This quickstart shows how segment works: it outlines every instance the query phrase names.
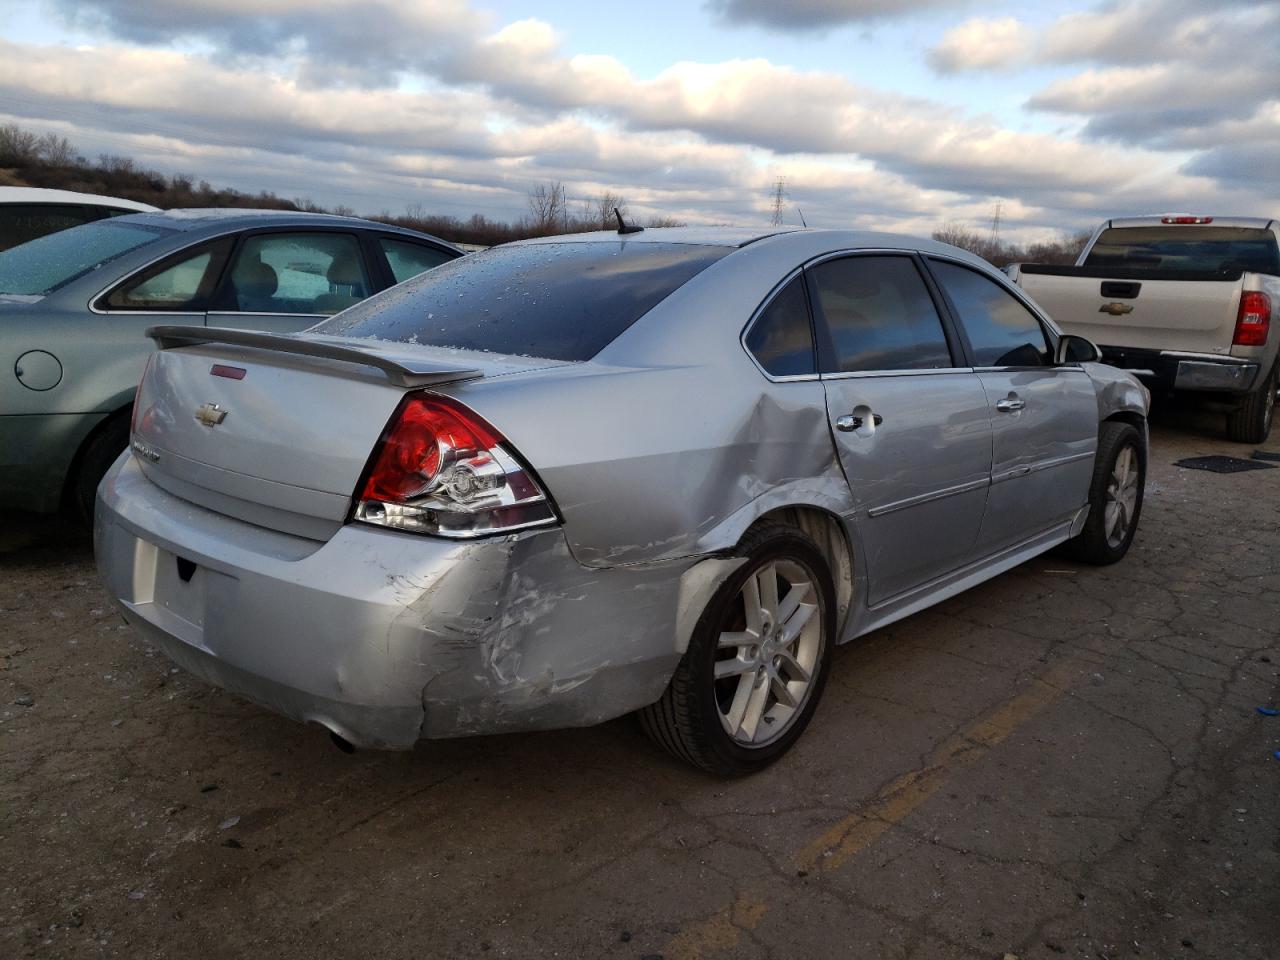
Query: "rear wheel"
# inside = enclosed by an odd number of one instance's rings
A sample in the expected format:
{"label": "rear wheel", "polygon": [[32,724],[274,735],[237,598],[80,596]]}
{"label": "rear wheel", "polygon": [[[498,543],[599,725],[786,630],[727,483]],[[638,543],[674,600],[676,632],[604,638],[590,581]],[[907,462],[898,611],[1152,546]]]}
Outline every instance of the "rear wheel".
{"label": "rear wheel", "polygon": [[769,524],[747,534],[738,551],[747,561],[716,591],[695,628],[687,650],[661,700],[640,712],[643,728],[658,743],[679,758],[720,776],[740,776],[760,770],[777,760],[798,739],[813,714],[826,681],[834,638],[834,590],[828,565],[813,540],[794,528]]}
{"label": "rear wheel", "polygon": [[1255,444],[1265,442],[1271,429],[1277,396],[1278,378],[1280,374],[1280,362],[1271,369],[1260,387],[1247,394],[1242,405],[1227,417],[1227,431],[1229,439],[1236,442]]}
{"label": "rear wheel", "polygon": [[109,468],[129,443],[129,418],[127,414],[117,414],[106,422],[103,426],[88,442],[82,452],[71,489],[73,507],[79,519],[87,524],[92,524],[97,487]]}
{"label": "rear wheel", "polygon": [[1093,564],[1104,565],[1116,562],[1126,554],[1136,532],[1143,499],[1147,460],[1145,444],[1141,433],[1132,425],[1119,422],[1105,422],[1100,425],[1099,440],[1089,498],[1090,512],[1082,532],[1067,544],[1068,551],[1077,559]]}

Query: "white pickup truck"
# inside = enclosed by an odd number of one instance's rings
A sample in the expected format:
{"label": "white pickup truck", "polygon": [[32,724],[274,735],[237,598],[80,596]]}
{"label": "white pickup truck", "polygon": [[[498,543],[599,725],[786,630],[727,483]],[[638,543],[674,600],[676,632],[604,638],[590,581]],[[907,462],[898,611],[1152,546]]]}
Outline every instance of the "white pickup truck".
{"label": "white pickup truck", "polygon": [[1227,413],[1227,434],[1232,440],[1255,444],[1267,439],[1276,403],[1280,330],[1280,222],[1268,219],[1172,215],[1108,220],[1097,229],[1073,267],[1014,263],[1006,272],[1068,333],[1088,338],[1100,347],[1104,361],[1138,375],[1154,392],[1195,391],[1211,406]]}

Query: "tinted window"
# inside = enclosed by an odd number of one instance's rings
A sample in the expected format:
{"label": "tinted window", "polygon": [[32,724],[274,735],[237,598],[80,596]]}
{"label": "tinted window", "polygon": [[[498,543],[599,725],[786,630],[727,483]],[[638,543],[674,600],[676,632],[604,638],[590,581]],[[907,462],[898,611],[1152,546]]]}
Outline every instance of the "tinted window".
{"label": "tinted window", "polygon": [[455,258],[454,254],[440,249],[421,244],[383,237],[378,240],[386,257],[396,283],[401,283],[425,271]]}
{"label": "tinted window", "polygon": [[789,283],[773,299],[752,325],[746,337],[746,346],[764,369],[773,376],[791,376],[809,374],[816,372],[811,328],[803,276],[798,276]]}
{"label": "tinted window", "polygon": [[332,314],[358,303],[369,296],[372,291],[358,241],[354,235],[334,233],[280,233],[246,237],[230,271],[225,308],[246,312],[312,314]]}
{"label": "tinted window", "polygon": [[811,269],[818,301],[835,350],[836,369],[841,372],[942,368],[953,366],[941,321],[922,278],[911,259],[898,256],[864,256],[827,261]]}
{"label": "tinted window", "polygon": [[729,253],[730,247],[620,241],[583,243],[569,242],[500,247],[459,258],[399,285],[312,330],[321,334],[383,339],[465,349],[566,360],[589,360],[645,313],[702,270]]}
{"label": "tinted window", "polygon": [[931,265],[938,280],[952,301],[968,336],[977,366],[1036,366],[1049,364],[1051,356],[1043,330],[1035,316],[1013,296],[992,280],[971,269],[943,261],[932,261]]}
{"label": "tinted window", "polygon": [[7,204],[0,207],[0,251],[61,230],[99,219],[104,215],[101,211],[80,205],[46,204]]}
{"label": "tinted window", "polygon": [[1101,233],[1085,261],[1085,266],[1213,272],[1241,269],[1249,271],[1280,275],[1280,256],[1274,236],[1269,230],[1210,226],[1162,226],[1150,227],[1111,228]]}
{"label": "tinted window", "polygon": [[175,232],[165,228],[115,220],[103,220],[51,234],[0,253],[0,293],[31,295],[44,295],[145,244]]}
{"label": "tinted window", "polygon": [[136,275],[109,295],[107,303],[108,308],[138,310],[202,310],[214,286],[230,245],[230,240],[222,240],[193,251]]}

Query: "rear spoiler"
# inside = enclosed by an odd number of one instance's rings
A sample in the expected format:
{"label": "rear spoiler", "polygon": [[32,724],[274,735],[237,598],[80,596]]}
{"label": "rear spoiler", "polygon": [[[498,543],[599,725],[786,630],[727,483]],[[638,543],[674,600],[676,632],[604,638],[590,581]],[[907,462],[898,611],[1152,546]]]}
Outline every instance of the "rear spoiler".
{"label": "rear spoiler", "polygon": [[235,345],[283,353],[341,361],[376,368],[384,372],[392,384],[403,387],[417,387],[483,377],[483,371],[429,358],[386,352],[391,343],[364,346],[362,341],[274,334],[238,329],[213,327],[164,325],[149,328],[145,334],[155,341],[159,350],[207,343]]}

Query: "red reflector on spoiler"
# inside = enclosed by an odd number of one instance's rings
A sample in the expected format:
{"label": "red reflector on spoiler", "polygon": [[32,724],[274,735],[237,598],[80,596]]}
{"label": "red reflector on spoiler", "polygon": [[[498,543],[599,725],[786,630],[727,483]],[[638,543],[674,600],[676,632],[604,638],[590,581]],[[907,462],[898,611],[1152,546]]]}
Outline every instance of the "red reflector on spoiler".
{"label": "red reflector on spoiler", "polygon": [[246,369],[227,365],[216,364],[211,367],[211,375],[237,380],[243,380],[246,374]]}

